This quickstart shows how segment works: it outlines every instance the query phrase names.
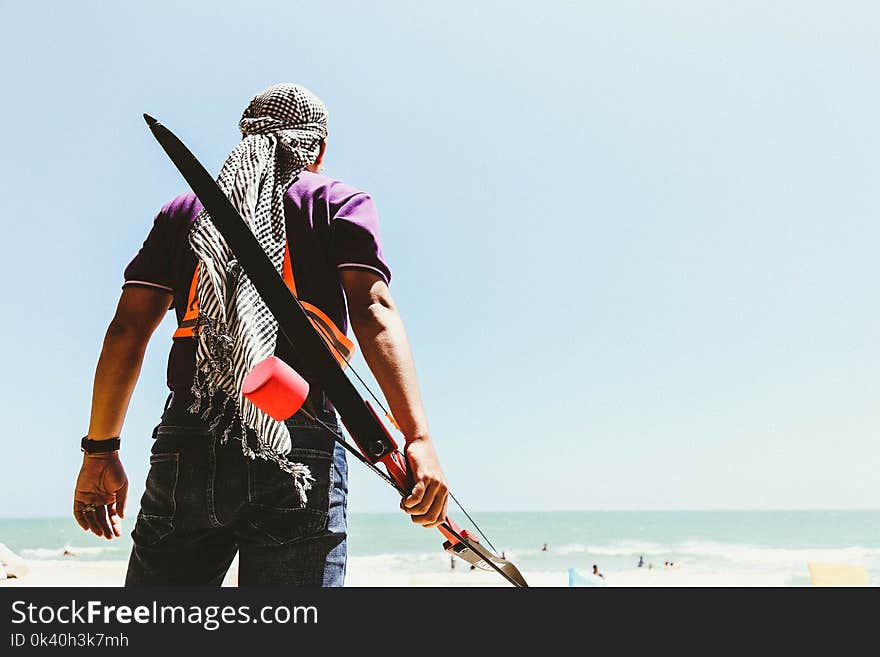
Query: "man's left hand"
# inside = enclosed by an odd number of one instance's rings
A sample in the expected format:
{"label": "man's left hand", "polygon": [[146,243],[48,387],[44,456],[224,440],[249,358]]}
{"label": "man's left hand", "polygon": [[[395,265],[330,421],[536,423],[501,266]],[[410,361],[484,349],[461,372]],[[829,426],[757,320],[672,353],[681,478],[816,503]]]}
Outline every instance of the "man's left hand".
{"label": "man's left hand", "polygon": [[406,445],[405,452],[414,480],[414,487],[410,495],[402,501],[400,508],[411,516],[413,522],[426,527],[437,527],[445,520],[448,496],[448,487],[431,440],[425,438],[411,441]]}

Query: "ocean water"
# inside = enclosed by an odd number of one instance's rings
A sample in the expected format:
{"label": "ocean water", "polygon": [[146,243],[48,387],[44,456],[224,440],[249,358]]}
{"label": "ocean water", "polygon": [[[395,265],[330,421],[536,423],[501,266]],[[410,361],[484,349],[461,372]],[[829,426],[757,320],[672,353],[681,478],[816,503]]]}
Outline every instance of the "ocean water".
{"label": "ocean water", "polygon": [[[880,585],[880,511],[723,511],[633,512],[489,512],[472,514],[499,552],[503,551],[525,572],[561,573],[572,567],[588,573],[596,563],[603,572],[624,573],[636,571],[639,558],[663,571],[665,561],[674,562],[680,572],[697,575],[702,583],[733,584],[809,585],[808,562],[850,563],[867,568],[872,585]],[[377,567],[401,573],[449,573],[449,557],[442,552],[440,533],[414,526],[402,513],[352,514],[349,519],[349,557],[373,563]],[[0,541],[27,559],[127,560],[131,544],[129,535],[110,541],[86,534],[69,518],[52,519],[0,519]],[[459,514],[459,525],[469,526]],[[65,549],[74,556],[63,557]]]}

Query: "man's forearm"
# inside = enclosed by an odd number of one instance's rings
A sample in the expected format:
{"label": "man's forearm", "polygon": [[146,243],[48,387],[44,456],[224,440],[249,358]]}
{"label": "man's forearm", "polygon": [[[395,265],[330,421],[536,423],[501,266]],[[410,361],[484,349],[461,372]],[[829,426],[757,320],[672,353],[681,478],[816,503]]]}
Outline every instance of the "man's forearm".
{"label": "man's forearm", "polygon": [[428,425],[418,385],[414,361],[403,322],[396,308],[378,303],[371,304],[368,310],[351,317],[352,326],[365,359],[380,386],[394,416],[407,442],[429,437]]}
{"label": "man's forearm", "polygon": [[96,370],[93,391],[88,437],[93,440],[99,440],[114,437],[120,434],[131,396],[139,375],[147,342],[142,332],[130,330],[111,325],[106,334]]}

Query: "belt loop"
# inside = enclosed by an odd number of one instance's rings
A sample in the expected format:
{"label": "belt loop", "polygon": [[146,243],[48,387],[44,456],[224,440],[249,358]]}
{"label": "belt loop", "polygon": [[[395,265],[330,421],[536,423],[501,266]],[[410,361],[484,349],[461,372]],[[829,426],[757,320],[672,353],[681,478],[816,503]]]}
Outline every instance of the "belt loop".
{"label": "belt loop", "polygon": [[173,391],[169,393],[164,406],[160,420],[160,423],[154,427],[152,434],[152,438],[154,441],[157,437],[157,432],[160,425],[164,422],[166,413],[171,405],[173,398]]}
{"label": "belt loop", "polygon": [[164,419],[165,414],[167,410],[168,410],[172,403],[174,395],[173,391],[169,393],[169,394],[164,405],[162,416],[162,419]]}

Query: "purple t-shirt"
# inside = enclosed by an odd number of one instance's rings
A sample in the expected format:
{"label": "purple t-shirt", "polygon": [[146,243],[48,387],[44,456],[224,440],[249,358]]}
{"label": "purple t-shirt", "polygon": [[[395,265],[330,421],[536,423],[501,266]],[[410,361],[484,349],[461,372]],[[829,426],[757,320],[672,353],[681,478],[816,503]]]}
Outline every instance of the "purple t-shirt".
{"label": "purple t-shirt", "polygon": [[[343,332],[347,332],[346,305],[338,271],[349,268],[370,270],[390,283],[391,272],[382,255],[376,206],[369,195],[340,181],[304,170],[285,195],[284,203],[287,235],[298,296],[321,309]],[[202,206],[194,194],[189,192],[177,197],[161,209],[142,248],[125,269],[123,286],[138,285],[163,289],[173,294],[173,306],[179,324],[185,313],[190,289],[196,266],[196,258],[188,242],[189,231]],[[174,396],[173,407],[183,409],[192,402],[191,389],[195,368],[195,340],[186,338],[173,339],[168,362],[167,383]],[[293,357],[279,338],[276,353],[292,361]]]}

